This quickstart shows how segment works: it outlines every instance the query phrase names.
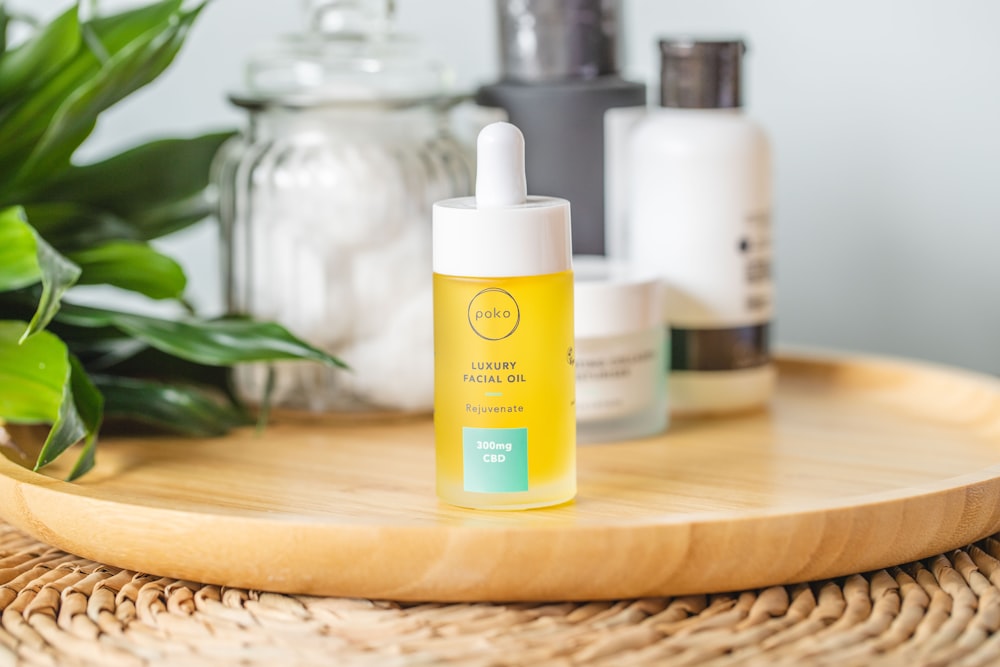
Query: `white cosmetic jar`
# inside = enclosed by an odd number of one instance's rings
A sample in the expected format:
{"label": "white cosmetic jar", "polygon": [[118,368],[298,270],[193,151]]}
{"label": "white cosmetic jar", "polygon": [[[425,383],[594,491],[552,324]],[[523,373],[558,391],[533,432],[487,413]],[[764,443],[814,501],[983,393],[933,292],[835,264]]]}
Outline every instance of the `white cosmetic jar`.
{"label": "white cosmetic jar", "polygon": [[634,276],[627,266],[594,256],[576,256],[574,260],[575,293],[574,297],[577,440],[582,443],[611,442],[654,435],[666,429],[669,417],[667,394],[666,328],[663,323],[663,288],[660,279]]}

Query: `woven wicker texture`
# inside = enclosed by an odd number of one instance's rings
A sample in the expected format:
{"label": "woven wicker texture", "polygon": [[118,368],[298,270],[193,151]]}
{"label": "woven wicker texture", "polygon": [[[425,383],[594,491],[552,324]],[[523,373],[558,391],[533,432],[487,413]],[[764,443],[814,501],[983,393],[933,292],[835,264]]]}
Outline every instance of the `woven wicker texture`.
{"label": "woven wicker texture", "polygon": [[114,667],[120,665],[567,665],[586,664],[603,665],[990,665],[1000,661],[1000,535],[944,555],[900,567],[830,581],[730,594],[590,603],[401,605],[390,602],[283,595],[219,587],[156,577],[108,567],[52,549],[0,523],[0,664]]}

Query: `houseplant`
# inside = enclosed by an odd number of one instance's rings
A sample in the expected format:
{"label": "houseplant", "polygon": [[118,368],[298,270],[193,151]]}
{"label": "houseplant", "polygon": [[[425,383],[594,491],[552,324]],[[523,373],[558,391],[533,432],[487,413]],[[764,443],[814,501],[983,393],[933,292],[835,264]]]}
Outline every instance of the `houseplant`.
{"label": "houseplant", "polygon": [[186,8],[181,0],[162,0],[114,13],[92,13],[77,4],[39,28],[25,41],[8,49],[7,32],[11,17],[0,3],[0,423],[52,424],[35,462],[35,469],[45,466],[75,444],[82,443],[70,480],[92,469],[98,433],[105,418],[126,418],[194,435],[215,435],[247,421],[248,415],[227,386],[226,367],[239,362],[302,358],[339,366],[337,359],[297,339],[277,324],[238,319],[205,319],[190,315],[167,319],[71,303],[75,285],[104,284],[155,299],[184,303],[186,276],[176,261],[152,248],[149,241],[202,220],[213,209],[207,191],[210,161],[228,133],[151,142],[94,164],[74,164],[72,156],[92,131],[101,113],[161,74],[174,59],[205,3]]}

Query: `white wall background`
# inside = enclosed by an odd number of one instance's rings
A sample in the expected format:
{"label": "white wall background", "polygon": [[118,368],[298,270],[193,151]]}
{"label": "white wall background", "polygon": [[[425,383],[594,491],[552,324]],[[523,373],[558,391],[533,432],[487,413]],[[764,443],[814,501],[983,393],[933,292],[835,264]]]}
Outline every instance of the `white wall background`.
{"label": "white wall background", "polygon": [[[778,321],[778,342],[913,356],[1000,374],[1000,38],[1000,3],[984,0],[625,0],[625,70],[631,78],[654,81],[656,37],[673,33],[740,34],[751,44],[746,63],[748,111],[770,130],[775,152]],[[278,33],[298,29],[300,3],[287,0],[214,0],[200,19],[175,66],[161,80],[105,116],[86,153],[92,157],[154,136],[194,133],[243,123],[242,115],[225,102],[225,93],[239,85],[242,64],[253,46]],[[460,81],[468,87],[494,79],[497,69],[492,0],[397,0],[402,27],[425,36],[434,52],[455,66]],[[187,265],[197,300],[210,309],[218,307],[215,235],[208,224],[166,244]],[[67,4],[58,0],[18,0],[14,7],[50,12]]]}

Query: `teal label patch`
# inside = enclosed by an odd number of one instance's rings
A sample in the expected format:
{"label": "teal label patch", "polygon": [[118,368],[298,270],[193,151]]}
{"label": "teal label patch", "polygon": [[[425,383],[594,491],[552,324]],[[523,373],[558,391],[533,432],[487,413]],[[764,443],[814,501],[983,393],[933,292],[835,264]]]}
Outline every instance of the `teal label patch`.
{"label": "teal label patch", "polygon": [[528,490],[527,428],[483,428],[463,427],[463,448],[464,490],[469,492],[492,493],[523,492]]}

